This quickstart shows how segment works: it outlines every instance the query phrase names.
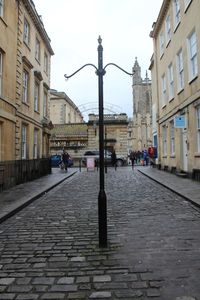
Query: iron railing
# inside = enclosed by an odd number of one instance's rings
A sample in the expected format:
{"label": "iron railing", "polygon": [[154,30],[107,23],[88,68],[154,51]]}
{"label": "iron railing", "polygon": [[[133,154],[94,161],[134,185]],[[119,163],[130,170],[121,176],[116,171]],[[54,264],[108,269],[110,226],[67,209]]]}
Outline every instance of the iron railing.
{"label": "iron railing", "polygon": [[26,182],[30,181],[51,173],[51,162],[50,158],[41,158],[43,159],[24,160],[8,161],[4,161],[0,162],[0,192],[4,190],[8,189],[13,186]]}

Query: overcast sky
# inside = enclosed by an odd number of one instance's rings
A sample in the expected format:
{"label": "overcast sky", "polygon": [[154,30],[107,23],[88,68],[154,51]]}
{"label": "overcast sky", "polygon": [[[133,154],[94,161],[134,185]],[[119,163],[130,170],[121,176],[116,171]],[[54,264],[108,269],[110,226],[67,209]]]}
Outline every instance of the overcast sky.
{"label": "overcast sky", "polygon": [[[34,0],[35,6],[38,13],[42,18],[46,30],[51,40],[51,44],[55,54],[52,58],[51,65],[51,88],[65,92],[71,99],[83,112],[84,116],[94,111],[88,111],[85,109],[98,107],[98,78],[95,74],[95,70],[91,67],[85,68],[66,82],[64,74],[69,75],[86,63],[92,63],[98,66],[97,41],[99,34],[102,39],[104,66],[109,62],[117,64],[128,72],[132,72],[136,56],[141,67],[142,78],[144,78],[150,64],[150,59],[153,52],[153,41],[149,36],[153,22],[157,19],[163,0],[56,0]],[[104,106],[114,112],[119,113],[119,112],[126,113],[130,118],[132,115],[132,78],[113,66],[109,66],[104,77]],[[105,113],[109,113],[106,109]],[[148,74],[150,78],[149,70]]]}

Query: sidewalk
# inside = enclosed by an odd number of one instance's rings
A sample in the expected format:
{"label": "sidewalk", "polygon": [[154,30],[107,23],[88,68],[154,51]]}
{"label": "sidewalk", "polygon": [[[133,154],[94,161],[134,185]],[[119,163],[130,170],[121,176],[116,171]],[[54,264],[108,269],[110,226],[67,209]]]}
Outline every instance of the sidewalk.
{"label": "sidewalk", "polygon": [[68,172],[63,171],[57,168],[52,168],[52,173],[48,175],[42,177],[33,181],[18,185],[11,188],[0,193],[0,223],[2,222],[20,210],[45,193],[76,173],[78,169],[69,169]]}
{"label": "sidewalk", "polygon": [[137,167],[137,170],[148,177],[178,194],[195,205],[200,206],[200,183],[186,178],[181,178],[175,175],[168,172],[156,169],[149,166],[148,167],[142,166],[144,167]]}

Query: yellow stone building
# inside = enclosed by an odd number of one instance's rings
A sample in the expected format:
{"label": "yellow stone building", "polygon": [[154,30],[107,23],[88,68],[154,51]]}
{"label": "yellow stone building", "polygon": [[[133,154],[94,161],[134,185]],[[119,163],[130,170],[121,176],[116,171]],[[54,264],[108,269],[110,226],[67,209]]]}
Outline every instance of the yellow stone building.
{"label": "yellow stone building", "polygon": [[153,132],[154,139],[158,138],[158,160],[162,168],[172,171],[185,172],[194,178],[200,173],[200,75],[200,24],[199,20],[200,4],[200,0],[164,0],[161,7],[157,20],[153,25],[153,29],[150,35],[153,39],[154,51],[151,62],[150,68],[152,72]]}
{"label": "yellow stone building", "polygon": [[63,92],[59,92],[55,90],[51,90],[50,93],[50,118],[53,124],[57,124],[82,123],[83,121],[83,117],[80,111],[73,101]]}
{"label": "yellow stone building", "polygon": [[0,1],[0,162],[39,159],[44,158],[49,156],[49,142],[51,125],[49,111],[50,95],[49,97],[50,81],[50,68],[51,56],[54,54],[51,45],[50,40],[45,30],[44,26],[32,0],[9,0],[5,1]]}

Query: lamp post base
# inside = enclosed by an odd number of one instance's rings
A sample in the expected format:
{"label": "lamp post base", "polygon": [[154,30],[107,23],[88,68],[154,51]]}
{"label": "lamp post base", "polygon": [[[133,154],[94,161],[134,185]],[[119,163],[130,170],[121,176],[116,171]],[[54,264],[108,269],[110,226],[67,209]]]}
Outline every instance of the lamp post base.
{"label": "lamp post base", "polygon": [[102,248],[107,247],[107,201],[106,194],[104,190],[100,190],[99,192],[98,201],[98,214],[99,214],[98,218],[99,222],[99,247]]}

